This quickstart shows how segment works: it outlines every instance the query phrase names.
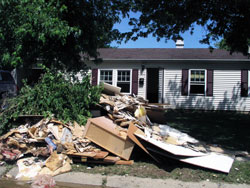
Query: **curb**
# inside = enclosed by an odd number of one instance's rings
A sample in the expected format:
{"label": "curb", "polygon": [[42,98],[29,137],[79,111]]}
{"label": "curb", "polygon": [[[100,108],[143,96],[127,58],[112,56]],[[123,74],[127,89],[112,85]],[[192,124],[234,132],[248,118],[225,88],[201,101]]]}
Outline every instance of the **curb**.
{"label": "curb", "polygon": [[[130,176],[124,175],[126,176],[121,176],[115,175],[109,176],[98,174],[92,174],[80,172],[69,172],[67,173],[61,174],[54,177],[55,181],[59,183],[59,184],[63,183],[67,183],[68,185],[73,184],[84,185],[101,186],[110,187],[123,188],[127,187],[134,188],[153,188],[151,187],[164,188],[168,187],[175,188],[230,188],[250,188],[250,185],[244,184],[239,184],[217,183],[208,181],[196,182],[183,182],[178,180],[170,179],[161,179],[143,178]],[[15,177],[18,171],[18,167],[13,167],[10,171],[6,173],[9,174],[13,177]],[[6,169],[5,167],[0,167],[0,177],[4,174]]]}

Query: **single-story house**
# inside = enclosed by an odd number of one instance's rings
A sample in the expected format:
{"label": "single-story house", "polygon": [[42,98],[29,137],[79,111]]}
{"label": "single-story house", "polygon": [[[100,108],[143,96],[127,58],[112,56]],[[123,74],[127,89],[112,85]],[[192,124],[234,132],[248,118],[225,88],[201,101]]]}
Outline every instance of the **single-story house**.
{"label": "single-story house", "polygon": [[212,50],[208,49],[176,48],[156,48],[152,49],[144,48],[123,49],[117,48],[99,49],[100,58],[104,61],[100,64],[89,63],[92,71],[92,84],[96,85],[102,82],[110,83],[112,85],[121,87],[122,92],[128,94],[135,94],[148,99],[150,103],[167,103],[177,108],[192,109],[215,110],[227,110],[250,111],[250,61],[249,56],[244,56],[238,52],[231,55],[228,51],[217,49]]}

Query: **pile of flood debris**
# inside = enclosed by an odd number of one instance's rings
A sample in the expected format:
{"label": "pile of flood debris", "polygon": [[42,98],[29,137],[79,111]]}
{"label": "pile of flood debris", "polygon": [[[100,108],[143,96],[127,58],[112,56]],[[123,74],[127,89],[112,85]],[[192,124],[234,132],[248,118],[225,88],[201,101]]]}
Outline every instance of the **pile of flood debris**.
{"label": "pile of flood debris", "polygon": [[187,163],[227,173],[229,172],[234,160],[234,156],[221,153],[225,151],[219,148],[207,146],[206,144],[202,143],[186,134],[163,124],[152,123],[147,115],[147,111],[157,108],[164,110],[164,109],[149,105],[147,101],[141,97],[124,95],[120,94],[114,86],[108,86],[109,95],[102,93],[100,100],[99,107],[105,110],[107,116],[102,116],[94,118],[90,118],[85,126],[80,126],[76,122],[70,123],[64,123],[55,119],[48,119],[44,118],[34,124],[29,122],[16,128],[11,130],[0,138],[0,160],[7,161],[16,161],[19,168],[18,179],[30,179],[43,174],[47,174],[53,176],[70,171],[72,162],[86,162],[112,164],[116,164],[133,165],[131,157],[135,144],[139,147],[154,160],[160,162],[159,156],[167,158],[172,158]]}

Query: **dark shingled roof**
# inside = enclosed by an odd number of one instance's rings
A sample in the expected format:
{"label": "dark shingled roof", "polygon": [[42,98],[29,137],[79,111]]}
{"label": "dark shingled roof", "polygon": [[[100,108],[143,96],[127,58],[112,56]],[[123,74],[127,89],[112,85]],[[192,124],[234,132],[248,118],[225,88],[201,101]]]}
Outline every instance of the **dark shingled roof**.
{"label": "dark shingled roof", "polygon": [[104,60],[181,60],[186,59],[186,60],[190,59],[205,60],[226,60],[230,59],[235,60],[250,60],[248,56],[245,56],[239,53],[234,53],[231,55],[228,51],[217,49],[210,51],[210,49],[200,48],[165,48],[103,48],[98,50],[100,54],[100,58]]}

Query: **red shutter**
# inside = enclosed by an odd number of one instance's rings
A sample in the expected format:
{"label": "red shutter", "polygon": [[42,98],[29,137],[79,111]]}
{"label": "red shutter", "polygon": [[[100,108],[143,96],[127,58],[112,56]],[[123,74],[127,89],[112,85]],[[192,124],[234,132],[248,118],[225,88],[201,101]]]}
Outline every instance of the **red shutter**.
{"label": "red shutter", "polygon": [[241,97],[247,97],[248,95],[248,70],[241,70]]}
{"label": "red shutter", "polygon": [[181,91],[182,95],[187,96],[188,94],[188,69],[183,69],[182,72],[182,87]]}
{"label": "red shutter", "polygon": [[138,95],[138,69],[133,69],[132,72],[132,94]]}
{"label": "red shutter", "polygon": [[92,69],[92,85],[97,85],[98,79],[98,69]]}
{"label": "red shutter", "polygon": [[207,85],[206,92],[206,96],[213,96],[213,70],[207,70]]}

